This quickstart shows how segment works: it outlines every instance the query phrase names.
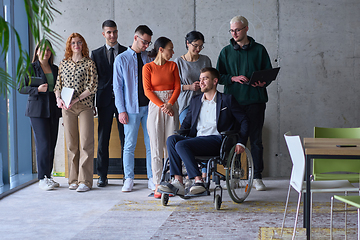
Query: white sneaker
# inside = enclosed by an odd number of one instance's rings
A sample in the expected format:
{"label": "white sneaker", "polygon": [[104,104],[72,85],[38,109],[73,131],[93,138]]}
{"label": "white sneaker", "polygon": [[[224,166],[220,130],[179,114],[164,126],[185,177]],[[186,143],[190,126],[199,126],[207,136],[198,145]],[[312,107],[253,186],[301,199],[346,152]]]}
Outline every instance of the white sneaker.
{"label": "white sneaker", "polygon": [[253,182],[253,188],[254,188],[259,191],[265,191],[266,189],[266,187],[263,182],[262,179],[254,179]]}
{"label": "white sneaker", "polygon": [[61,187],[59,186],[61,185],[57,182],[51,177],[49,180],[55,188]]}
{"label": "white sneaker", "polygon": [[74,183],[72,184],[70,184],[69,187],[70,190],[77,190],[78,186],[78,184]]}
{"label": "white sneaker", "polygon": [[204,183],[202,180],[196,180],[194,184],[190,189],[189,191],[190,193],[195,195],[198,194],[204,193],[206,190]]}
{"label": "white sneaker", "polygon": [[175,179],[174,179],[171,184],[178,189],[178,190],[177,194],[180,195],[185,195],[185,190],[184,185],[179,182],[179,180]]}
{"label": "white sneaker", "polygon": [[134,182],[132,178],[127,178],[127,180],[126,178],[122,188],[122,192],[131,192],[133,188]]}
{"label": "white sneaker", "polygon": [[80,184],[76,190],[78,192],[85,192],[90,190],[90,188],[84,184],[82,183],[80,183]]}
{"label": "white sneaker", "polygon": [[55,189],[54,188],[54,187],[50,180],[45,176],[44,175],[44,179],[40,179],[39,182],[39,188],[46,191],[51,190]]}
{"label": "white sneaker", "polygon": [[[180,195],[185,195],[185,190],[184,185],[179,182],[179,180],[175,179],[171,182],[171,185],[175,186],[174,187],[178,189],[178,190],[177,194]],[[164,185],[160,185],[159,184],[158,189],[164,192],[170,193],[173,192],[168,186]]]}
{"label": "white sneaker", "polygon": [[149,178],[148,183],[148,188],[151,190],[155,191],[156,187],[153,181],[153,178]]}
{"label": "white sneaker", "polygon": [[185,189],[187,189],[191,187],[194,183],[194,180],[189,179],[185,179],[184,181]]}

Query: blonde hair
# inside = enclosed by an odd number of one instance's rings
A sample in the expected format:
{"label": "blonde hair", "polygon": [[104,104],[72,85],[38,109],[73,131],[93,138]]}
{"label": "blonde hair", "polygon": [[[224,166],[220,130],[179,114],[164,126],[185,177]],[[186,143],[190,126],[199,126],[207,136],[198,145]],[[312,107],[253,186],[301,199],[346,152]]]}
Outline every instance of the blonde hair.
{"label": "blonde hair", "polygon": [[245,17],[238,15],[240,16],[236,16],[231,19],[230,24],[236,23],[237,22],[241,22],[243,25],[248,26],[248,21]]}

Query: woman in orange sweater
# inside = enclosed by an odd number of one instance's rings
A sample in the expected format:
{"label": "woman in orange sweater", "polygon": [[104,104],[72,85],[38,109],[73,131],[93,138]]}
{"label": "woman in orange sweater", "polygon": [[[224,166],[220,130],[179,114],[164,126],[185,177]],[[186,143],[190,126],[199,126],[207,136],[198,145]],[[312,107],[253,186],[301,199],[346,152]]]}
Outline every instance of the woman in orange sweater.
{"label": "woman in orange sweater", "polygon": [[171,40],[165,37],[160,37],[155,41],[154,48],[149,54],[150,57],[155,57],[154,61],[144,65],[143,70],[143,77],[144,93],[149,99],[148,115],[147,126],[150,142],[152,164],[153,179],[156,189],[154,195],[155,198],[161,198],[161,194],[156,191],[160,183],[163,166],[163,157],[165,160],[168,156],[166,145],[167,138],[175,132],[179,127],[178,105],[176,101],[180,93],[180,88],[181,88],[178,68],[176,63],[168,60],[174,55],[173,46]]}

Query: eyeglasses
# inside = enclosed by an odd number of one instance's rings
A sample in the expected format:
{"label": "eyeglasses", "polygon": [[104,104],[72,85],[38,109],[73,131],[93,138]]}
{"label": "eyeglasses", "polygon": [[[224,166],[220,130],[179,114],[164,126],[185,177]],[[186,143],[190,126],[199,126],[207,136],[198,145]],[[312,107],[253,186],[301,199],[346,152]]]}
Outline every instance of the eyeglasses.
{"label": "eyeglasses", "polygon": [[193,43],[189,43],[195,48],[199,48],[200,50],[204,49],[204,45],[194,45]]}
{"label": "eyeglasses", "polygon": [[137,37],[141,39],[143,44],[146,45],[150,46],[152,44],[151,40],[150,42],[145,40],[139,36],[137,34]]}
{"label": "eyeglasses", "polygon": [[247,26],[242,27],[244,28],[238,29],[234,29],[236,30],[231,29],[230,28],[229,33],[234,34],[232,33],[236,33],[236,34],[240,32],[242,30],[246,28]]}

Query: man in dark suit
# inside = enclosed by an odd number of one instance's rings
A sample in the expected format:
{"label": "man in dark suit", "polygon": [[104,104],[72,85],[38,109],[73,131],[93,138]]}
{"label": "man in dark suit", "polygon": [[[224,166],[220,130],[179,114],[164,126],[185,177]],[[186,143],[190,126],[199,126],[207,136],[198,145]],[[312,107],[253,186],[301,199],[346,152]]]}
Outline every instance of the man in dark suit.
{"label": "man in dark suit", "polygon": [[117,118],[118,114],[117,110],[115,106],[115,101],[113,91],[113,63],[116,56],[128,49],[117,42],[118,36],[117,24],[111,20],[106,20],[102,25],[102,34],[106,40],[106,44],[96,50],[92,51],[91,58],[95,62],[98,73],[98,88],[95,99],[98,115],[98,141],[97,164],[96,168],[99,176],[97,184],[98,187],[105,187],[108,183],[107,175],[109,163],[109,142],[114,113],[118,126],[119,136],[121,143],[121,148],[123,152],[124,140],[124,131],[123,124],[120,123]]}
{"label": "man in dark suit", "polygon": [[[189,179],[195,179],[195,183],[190,189],[190,194],[199,194],[206,191],[204,184],[195,156],[213,156],[219,154],[222,141],[222,137],[219,132],[234,130],[239,130],[239,138],[235,150],[237,154],[244,152],[248,134],[248,122],[244,111],[233,96],[220,93],[216,89],[219,77],[219,73],[215,68],[208,67],[201,70],[200,79],[200,87],[203,94],[195,96],[191,99],[189,110],[181,126],[181,129],[191,129],[187,137],[179,135],[172,135],[167,140],[167,145],[170,163],[170,174],[175,177],[171,184],[178,189],[177,194],[184,195],[185,191],[182,175],[182,161],[184,162]],[[159,190],[166,192],[172,192],[167,185],[160,185]]]}

